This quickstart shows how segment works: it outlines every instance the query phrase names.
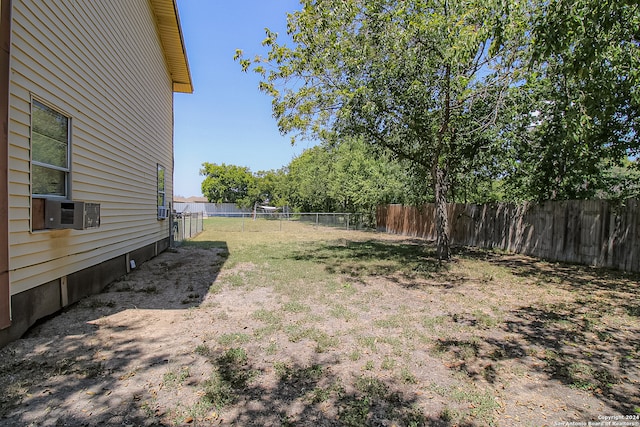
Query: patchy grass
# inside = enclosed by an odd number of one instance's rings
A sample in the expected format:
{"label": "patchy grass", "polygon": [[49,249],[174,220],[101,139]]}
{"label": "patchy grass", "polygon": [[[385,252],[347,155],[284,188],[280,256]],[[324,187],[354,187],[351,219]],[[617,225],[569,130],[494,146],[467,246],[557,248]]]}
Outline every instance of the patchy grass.
{"label": "patchy grass", "polygon": [[[195,256],[172,262],[171,253],[145,278],[141,267],[114,286],[111,294],[83,300],[76,308],[92,314],[83,321],[81,330],[52,341],[45,333],[31,347],[12,354],[6,350],[0,358],[1,415],[14,425],[37,425],[41,420],[14,414],[23,403],[35,409],[44,389],[68,395],[59,384],[80,390],[90,389],[84,381],[95,381],[95,390],[143,390],[124,411],[134,414],[117,422],[141,425],[291,425],[364,426],[368,425],[435,426],[535,425],[564,421],[587,422],[605,414],[634,414],[640,411],[640,375],[639,276],[580,266],[559,264],[487,250],[454,247],[454,260],[443,265],[434,258],[434,246],[418,239],[313,227],[295,222],[218,220],[215,231],[208,230],[179,249]],[[174,305],[161,306],[167,288],[178,290]],[[113,336],[120,336],[120,348],[109,348]],[[83,424],[81,417],[69,421],[56,414],[61,422]],[[57,351],[56,345],[65,345],[72,354]],[[91,343],[103,339],[103,348]]]}
{"label": "patchy grass", "polygon": [[173,388],[180,387],[188,379],[190,375],[190,371],[189,367],[185,366],[184,367],[176,368],[171,369],[163,375],[163,387]]}
{"label": "patchy grass", "polygon": [[[585,267],[560,265],[492,251],[457,249],[453,263],[440,265],[435,259],[433,247],[420,241],[375,235],[325,232],[308,235],[294,231],[260,236],[242,234],[226,235],[231,259],[238,266],[252,264],[251,271],[242,273],[245,290],[255,289],[257,284],[271,289],[286,301],[274,309],[261,308],[252,315],[254,319],[268,328],[271,339],[282,333],[290,344],[315,343],[315,353],[344,354],[338,357],[348,361],[341,369],[392,374],[404,388],[422,388],[425,380],[424,367],[412,362],[414,352],[423,351],[447,368],[455,384],[427,389],[443,399],[437,422],[463,423],[473,419],[491,425],[506,409],[495,403],[506,398],[502,391],[512,381],[526,381],[527,372],[543,367],[550,381],[558,381],[573,390],[589,393],[597,400],[632,411],[640,402],[636,395],[633,404],[621,404],[615,397],[623,395],[620,364],[615,368],[603,368],[597,360],[597,345],[605,345],[614,353],[606,357],[612,361],[621,356],[626,367],[638,359],[639,344],[638,329],[634,324],[637,304],[615,304],[622,298],[633,299],[638,288],[633,275],[615,274]],[[348,425],[368,422],[371,402],[381,396],[369,392],[363,401],[345,406],[340,418]],[[313,401],[327,401],[338,392],[328,386],[319,389]],[[614,347],[615,340],[627,335],[633,338],[622,352]],[[342,388],[357,387],[356,383],[342,376]],[[269,239],[268,250],[263,242],[248,242],[248,238]],[[281,354],[284,349],[271,344],[272,354]],[[423,407],[417,405],[413,411],[424,416]],[[549,404],[552,397],[541,396],[541,402]],[[563,396],[560,385],[556,397]]]}

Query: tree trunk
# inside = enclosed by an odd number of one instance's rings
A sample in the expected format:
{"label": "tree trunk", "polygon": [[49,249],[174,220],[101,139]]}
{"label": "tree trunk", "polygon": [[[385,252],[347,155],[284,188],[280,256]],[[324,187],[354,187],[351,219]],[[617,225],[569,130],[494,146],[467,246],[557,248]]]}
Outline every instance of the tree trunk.
{"label": "tree trunk", "polygon": [[437,241],[437,256],[439,260],[449,260],[451,256],[449,240],[449,231],[448,218],[446,206],[446,177],[445,173],[440,166],[436,165],[432,170],[432,175],[435,197],[435,218]]}
{"label": "tree trunk", "polygon": [[448,63],[445,68],[444,93],[445,97],[444,102],[442,120],[438,135],[437,148],[433,158],[432,169],[432,179],[434,188],[435,200],[435,216],[437,240],[437,255],[439,260],[449,260],[451,256],[450,252],[448,219],[446,206],[447,190],[448,169],[446,165],[446,161],[441,163],[441,155],[445,149],[447,140],[451,137],[450,132],[451,108],[451,68]]}

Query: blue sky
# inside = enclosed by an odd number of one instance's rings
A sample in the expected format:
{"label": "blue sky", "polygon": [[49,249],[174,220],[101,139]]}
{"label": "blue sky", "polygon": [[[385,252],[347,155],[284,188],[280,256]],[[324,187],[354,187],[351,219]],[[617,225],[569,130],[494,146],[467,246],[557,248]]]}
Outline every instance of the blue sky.
{"label": "blue sky", "polygon": [[175,150],[174,195],[184,197],[201,195],[201,183],[204,178],[198,174],[203,162],[230,164],[249,167],[253,172],[280,168],[289,164],[291,160],[311,145],[304,141],[292,147],[288,136],[281,136],[271,112],[271,98],[257,89],[258,76],[253,73],[243,73],[238,63],[233,60],[236,48],[242,49],[249,58],[266,50],[260,45],[265,36],[264,28],[267,27],[286,38],[286,13],[300,9],[298,0],[177,0],[178,7],[194,88],[194,94],[174,94],[174,138]]}

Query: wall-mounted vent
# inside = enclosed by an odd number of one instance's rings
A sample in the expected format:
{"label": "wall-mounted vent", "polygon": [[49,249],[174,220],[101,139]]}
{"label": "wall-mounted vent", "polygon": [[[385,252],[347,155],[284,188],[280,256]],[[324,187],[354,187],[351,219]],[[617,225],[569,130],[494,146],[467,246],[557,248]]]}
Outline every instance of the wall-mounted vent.
{"label": "wall-mounted vent", "polygon": [[51,229],[75,229],[80,230],[99,227],[100,223],[100,204],[84,202],[64,200],[47,199],[45,205],[45,227]]}

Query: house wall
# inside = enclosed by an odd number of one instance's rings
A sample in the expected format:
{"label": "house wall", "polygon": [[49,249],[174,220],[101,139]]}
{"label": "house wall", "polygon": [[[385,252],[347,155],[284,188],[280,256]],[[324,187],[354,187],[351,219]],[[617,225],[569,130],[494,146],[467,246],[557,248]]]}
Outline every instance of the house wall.
{"label": "house wall", "polygon": [[5,328],[10,325],[10,298],[8,264],[8,198],[7,193],[8,189],[7,176],[8,161],[7,157],[8,147],[9,72],[10,40],[10,20],[11,2],[7,0],[0,0],[0,154],[0,190],[0,329]]}
{"label": "house wall", "polygon": [[[16,307],[14,303],[44,284],[59,283],[59,306],[73,302],[75,295],[86,295],[70,277],[84,271],[85,277],[93,277],[88,269],[117,262],[123,275],[132,259],[138,263],[162,250],[168,246],[169,221],[157,220],[157,164],[164,166],[166,173],[166,198],[172,201],[173,151],[173,97],[172,84],[150,3],[143,1],[83,1],[45,2],[37,0],[13,0],[12,16],[9,119],[9,270],[13,318],[27,307]],[[99,228],[84,230],[51,230],[31,231],[30,146],[30,101],[35,96],[71,117],[71,199],[101,204],[101,223]],[[98,274],[101,282],[107,281],[109,274]]]}

